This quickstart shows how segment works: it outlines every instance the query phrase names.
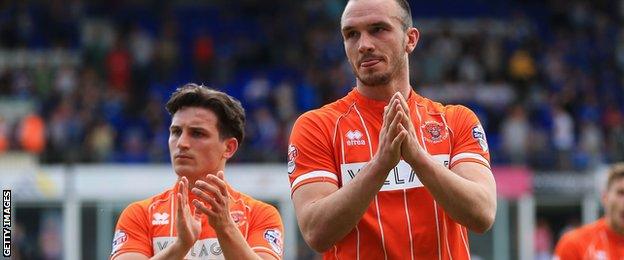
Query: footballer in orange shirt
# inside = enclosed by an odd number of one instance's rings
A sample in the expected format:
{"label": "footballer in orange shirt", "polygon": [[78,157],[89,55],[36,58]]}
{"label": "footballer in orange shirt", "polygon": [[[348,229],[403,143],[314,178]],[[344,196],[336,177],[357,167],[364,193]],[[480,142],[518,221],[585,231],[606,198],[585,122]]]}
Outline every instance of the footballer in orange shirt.
{"label": "footballer in orange shirt", "polygon": [[113,240],[111,259],[121,260],[127,259],[281,259],[283,254],[283,226],[278,212],[274,207],[254,199],[233,189],[224,181],[223,172],[226,161],[233,156],[244,136],[244,127],[245,117],[243,109],[238,101],[224,93],[194,84],[187,84],[176,91],[165,106],[173,119],[170,127],[169,148],[174,171],[179,177],[177,183],[170,189],[148,199],[133,203],[124,210],[119,218]]}
{"label": "footballer in orange shirt", "polygon": [[612,166],[608,175],[606,191],[602,194],[602,201],[605,211],[605,216],[594,222],[568,232],[563,235],[556,246],[554,259],[559,260],[595,260],[593,259],[607,260],[624,259],[624,163],[619,163]]}
{"label": "footballer in orange shirt", "polygon": [[404,0],[352,0],[347,3],[341,19],[341,30],[346,54],[356,77],[356,86],[348,95],[319,109],[305,113],[296,121],[291,134],[288,152],[288,169],[292,198],[299,226],[305,241],[315,250],[323,253],[324,259],[470,259],[467,231],[485,232],[493,224],[496,208],[495,182],[490,169],[489,151],[484,131],[475,114],[464,106],[445,106],[420,96],[412,90],[409,81],[408,55],[415,49],[419,36],[418,30],[414,28],[408,3]]}

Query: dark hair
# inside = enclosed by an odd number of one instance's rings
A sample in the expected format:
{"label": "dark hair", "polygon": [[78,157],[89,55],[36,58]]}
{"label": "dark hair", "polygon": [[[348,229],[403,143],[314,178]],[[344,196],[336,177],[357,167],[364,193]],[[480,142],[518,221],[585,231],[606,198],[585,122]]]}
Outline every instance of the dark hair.
{"label": "dark hair", "polygon": [[221,139],[233,137],[237,139],[239,145],[242,144],[244,138],[245,112],[239,101],[223,92],[208,88],[202,85],[198,85],[193,83],[187,83],[176,90],[166,104],[166,109],[172,117],[178,110],[187,107],[199,107],[208,109],[215,113],[218,119],[217,126],[219,133]]}
{"label": "dark hair", "polygon": [[[413,27],[413,24],[411,10],[409,3],[405,0],[395,0],[395,1],[399,6],[402,10],[402,15],[400,16],[400,20],[402,24],[402,28],[405,32],[408,28]],[[348,2],[352,1],[354,0],[350,0]]]}
{"label": "dark hair", "polygon": [[610,188],[613,183],[621,178],[624,178],[624,162],[620,162],[622,163],[617,163],[611,166],[609,170],[607,182],[607,190]]}

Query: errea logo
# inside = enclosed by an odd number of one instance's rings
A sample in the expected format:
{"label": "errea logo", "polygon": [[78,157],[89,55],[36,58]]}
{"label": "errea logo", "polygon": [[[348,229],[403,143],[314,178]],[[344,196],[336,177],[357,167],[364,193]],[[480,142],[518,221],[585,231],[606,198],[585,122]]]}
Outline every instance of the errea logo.
{"label": "errea logo", "polygon": [[358,130],[348,130],[346,134],[347,140],[346,142],[348,146],[359,145],[364,145],[366,144],[365,140],[362,140],[363,134]]}
{"label": "errea logo", "polygon": [[152,225],[165,225],[169,224],[169,214],[165,212],[166,213],[154,213],[152,223]]}

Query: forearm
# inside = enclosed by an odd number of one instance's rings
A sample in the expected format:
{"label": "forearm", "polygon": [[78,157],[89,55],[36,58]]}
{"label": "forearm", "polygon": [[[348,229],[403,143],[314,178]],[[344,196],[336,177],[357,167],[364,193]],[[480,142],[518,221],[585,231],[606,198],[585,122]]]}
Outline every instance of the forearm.
{"label": "forearm", "polygon": [[247,243],[242,235],[236,226],[232,222],[232,224],[216,230],[219,243],[221,249],[225,258],[225,259],[232,260],[232,259],[237,260],[261,259],[250,247]]}
{"label": "forearm", "polygon": [[429,155],[426,154],[421,156],[419,161],[414,162],[410,162],[410,164],[423,184],[451,218],[473,231],[481,233],[487,231],[493,223],[496,209],[496,201],[495,188],[465,178],[452,171],[446,167],[438,163]]}
{"label": "forearm", "polygon": [[181,245],[177,240],[175,242],[149,259],[152,260],[157,260],[178,259],[184,259],[184,258],[192,246],[190,247]]}
{"label": "forearm", "polygon": [[304,238],[313,249],[319,252],[325,251],[346,236],[358,223],[383,184],[390,169],[385,169],[372,161],[361,169],[351,182],[334,192],[323,198],[309,204],[298,213],[304,221],[299,222]]}

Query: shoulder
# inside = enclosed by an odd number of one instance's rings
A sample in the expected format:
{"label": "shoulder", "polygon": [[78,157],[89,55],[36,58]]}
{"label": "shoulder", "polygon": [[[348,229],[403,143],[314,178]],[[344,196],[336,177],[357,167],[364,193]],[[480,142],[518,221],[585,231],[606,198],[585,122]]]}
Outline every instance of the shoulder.
{"label": "shoulder", "polygon": [[462,133],[473,134],[476,139],[478,135],[484,135],[485,133],[483,128],[477,115],[469,108],[463,105],[452,104],[443,106],[443,113],[448,125],[453,133],[457,134]]}
{"label": "shoulder", "polygon": [[588,224],[582,226],[574,230],[571,231],[575,233],[573,234],[581,237],[590,235],[594,236],[597,232],[601,231],[607,228],[606,222],[605,221],[603,217],[602,219],[598,219],[598,220]]}
{"label": "shoulder", "polygon": [[240,193],[240,197],[244,202],[245,200],[245,204],[249,206],[252,214],[262,214],[275,216],[279,217],[279,212],[276,207],[265,202],[256,199],[246,194]]}
{"label": "shoulder", "polygon": [[300,145],[308,142],[315,143],[320,139],[330,142],[338,120],[342,115],[346,114],[349,109],[349,105],[340,100],[317,109],[306,112],[297,118],[292,128],[290,137],[291,143],[295,143]]}
{"label": "shoulder", "polygon": [[323,107],[308,111],[304,113],[297,119],[296,123],[323,123],[332,124],[339,117],[344,114],[349,110],[350,104],[347,100],[339,100],[323,106]]}
{"label": "shoulder", "polygon": [[429,114],[438,114],[442,115],[446,122],[453,132],[465,131],[467,127],[468,128],[472,128],[479,125],[479,120],[476,114],[469,108],[463,105],[455,104],[443,104],[439,102],[434,101],[425,97],[420,96],[417,101],[420,106],[424,106]]}
{"label": "shoulder", "polygon": [[128,205],[124,211],[125,212],[137,214],[138,213],[147,213],[152,200],[150,198],[142,200],[133,202]]}
{"label": "shoulder", "polygon": [[173,191],[170,189],[161,193],[142,200],[137,201],[133,202],[127,206],[124,212],[135,213],[133,214],[139,213],[143,213],[147,214],[150,210],[150,208],[159,206],[164,205],[168,206],[171,199],[171,195]]}
{"label": "shoulder", "polygon": [[446,113],[447,108],[451,106],[446,106],[443,104],[439,102],[430,99],[419,95],[415,98],[417,98],[416,102],[421,106],[425,107],[428,113],[439,114]]}
{"label": "shoulder", "polygon": [[579,246],[583,245],[584,241],[587,241],[587,238],[594,237],[596,232],[600,229],[600,223],[601,222],[597,221],[571,230],[563,234],[561,238],[559,243],[563,245],[575,245]]}
{"label": "shoulder", "polygon": [[279,223],[281,226],[281,218],[279,212],[276,207],[265,202],[256,199],[248,195],[241,192],[237,192],[237,199],[242,201],[247,208],[248,216],[251,220],[257,224],[264,223]]}
{"label": "shoulder", "polygon": [[476,114],[469,108],[463,105],[454,104],[444,105],[444,111],[448,118],[458,118],[475,117],[476,119]]}
{"label": "shoulder", "polygon": [[444,114],[448,118],[462,117],[469,116],[474,116],[475,114],[471,109],[463,105],[457,104],[444,104],[430,99],[425,97],[419,96],[417,100],[418,104],[425,107],[430,114]]}

